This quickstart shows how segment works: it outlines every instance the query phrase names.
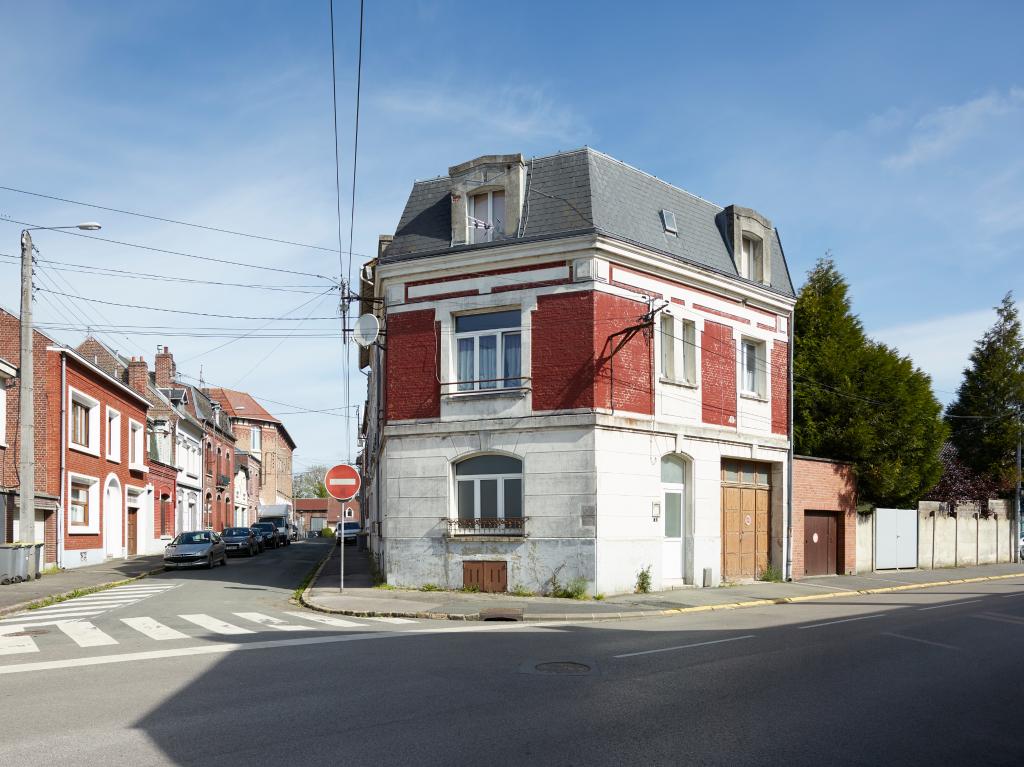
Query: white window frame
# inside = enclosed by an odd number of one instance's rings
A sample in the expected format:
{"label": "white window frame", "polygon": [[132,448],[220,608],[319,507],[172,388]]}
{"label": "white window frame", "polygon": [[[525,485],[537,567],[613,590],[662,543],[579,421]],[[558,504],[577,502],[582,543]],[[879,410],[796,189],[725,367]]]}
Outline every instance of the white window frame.
{"label": "white window frame", "polygon": [[250,426],[250,448],[251,452],[258,453],[262,453],[262,427],[258,426]]}
{"label": "white window frame", "polygon": [[[68,472],[67,489],[67,530],[69,535],[97,535],[100,531],[100,519],[101,515],[100,500],[101,495],[100,490],[101,484],[99,478],[87,475],[72,472]],[[71,503],[72,497],[72,487],[75,483],[88,485],[89,523],[85,525],[77,524],[72,521]]]}
{"label": "white window frame", "polygon": [[[524,473],[484,474],[474,474],[459,476],[456,471],[459,462],[452,465],[452,474],[454,478],[455,490],[454,515],[455,520],[462,518],[459,514],[459,484],[464,482],[473,484],[474,495],[473,500],[473,520],[481,520],[481,494],[480,487],[481,481],[497,480],[497,514],[496,519],[505,519],[504,499],[505,501],[504,480],[520,480],[520,516],[515,518],[520,519],[525,517],[525,492]],[[521,458],[515,458],[520,461],[521,468],[525,468]]]}
{"label": "white window frame", "polygon": [[[134,471],[149,472],[145,464],[145,429],[144,425],[133,419],[129,418],[129,429],[128,434],[129,444],[128,449],[129,465],[129,469]],[[136,457],[141,460],[131,461],[131,454],[134,446]]]}
{"label": "white window frame", "polygon": [[[455,332],[453,348],[455,359],[454,369],[455,393],[460,394],[486,392],[496,392],[523,388],[523,359],[524,355],[523,344],[522,321],[520,313],[520,321],[515,327],[497,328],[477,331]],[[496,379],[489,381],[480,381],[478,377],[481,369],[480,358],[480,338],[496,336]],[[520,371],[516,378],[507,378],[503,377],[505,349],[505,338],[511,335],[519,336],[520,347]],[[459,377],[459,356],[460,340],[473,340],[473,379],[463,382]],[[491,312],[482,312],[477,314],[494,314],[508,312],[518,312],[518,309],[497,309]],[[459,317],[472,315],[458,315],[453,318],[452,328],[456,328]]]}
{"label": "white window frame", "polygon": [[120,462],[121,458],[121,412],[109,406],[105,406],[106,419],[105,417],[107,439],[106,440],[106,459],[113,462]]}
{"label": "white window frame", "polygon": [[696,387],[698,383],[696,345],[696,324],[694,320],[683,317],[677,317],[671,312],[665,311],[660,315],[659,332],[661,348],[659,357],[660,379],[665,382]]}
{"label": "white window frame", "polygon": [[[768,376],[767,371],[767,342],[758,338],[741,337],[740,345],[739,376],[738,386],[741,396],[763,400],[767,399]],[[754,347],[754,388],[747,387],[750,346]]]}
{"label": "white window frame", "polygon": [[8,390],[6,386],[8,380],[0,377],[0,448],[5,448],[8,446],[6,442],[6,422],[7,404]]}
{"label": "white window frame", "polygon": [[[94,398],[69,385],[68,389],[67,428],[67,444],[70,449],[98,457],[100,456],[101,435],[100,422],[100,402]],[[72,441],[74,417],[74,410],[73,403],[77,402],[88,409],[87,415],[89,436],[89,445],[81,445]]]}
{"label": "white window frame", "polygon": [[[741,237],[741,260],[743,276],[753,281],[761,284],[765,284],[767,273],[764,260],[764,243],[762,239],[745,231]],[[755,273],[754,264],[756,255],[760,255],[760,276]]]}
{"label": "white window frame", "polygon": [[[501,194],[505,201],[505,215],[508,216],[508,198],[503,188],[487,191],[477,191],[468,195],[467,214],[467,230],[469,234],[467,240],[472,244],[480,244],[500,239],[504,234],[505,220],[500,222],[501,229],[500,233],[493,217],[493,201],[495,192]],[[486,215],[481,216],[476,209],[476,198],[486,195],[487,199],[487,206]],[[471,219],[475,219],[483,221],[490,225],[487,229],[482,230],[473,226]]]}

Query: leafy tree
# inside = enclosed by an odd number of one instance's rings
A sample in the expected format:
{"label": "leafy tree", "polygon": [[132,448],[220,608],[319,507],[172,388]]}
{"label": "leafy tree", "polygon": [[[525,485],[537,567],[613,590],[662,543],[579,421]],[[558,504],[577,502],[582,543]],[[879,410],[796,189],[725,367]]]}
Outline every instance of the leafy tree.
{"label": "leafy tree", "polygon": [[829,257],[818,261],[800,292],[795,311],[794,344],[794,441],[798,453],[853,462],[857,474],[860,499],[878,505],[912,505],[935,484],[942,472],[938,454],[947,432],[941,417],[941,406],[932,392],[930,378],[894,349],[868,339],[858,318],[852,312],[847,283]]}
{"label": "leafy tree", "polygon": [[293,475],[293,497],[298,498],[324,498],[328,496],[323,480],[329,467],[318,464],[311,466],[305,471]]}
{"label": "leafy tree", "polygon": [[1015,475],[1015,453],[1018,436],[1017,413],[1024,403],[1024,335],[1012,292],[1008,292],[996,308],[997,320],[976,344],[954,401],[947,410],[947,419],[952,430],[952,439],[963,462],[973,470],[988,475],[1004,489],[1009,489]]}

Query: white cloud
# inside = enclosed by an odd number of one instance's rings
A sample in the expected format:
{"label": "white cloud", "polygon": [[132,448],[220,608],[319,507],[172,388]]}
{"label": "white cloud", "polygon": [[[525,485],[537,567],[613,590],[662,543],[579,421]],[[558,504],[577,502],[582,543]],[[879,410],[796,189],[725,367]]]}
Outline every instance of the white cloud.
{"label": "white cloud", "polygon": [[990,129],[992,121],[1009,116],[1016,121],[1024,117],[1024,89],[1013,87],[1005,93],[992,93],[957,105],[943,106],[920,117],[915,124],[909,136],[906,148],[901,152],[887,159],[886,163],[890,168],[907,169],[938,158],[948,154],[960,146]]}

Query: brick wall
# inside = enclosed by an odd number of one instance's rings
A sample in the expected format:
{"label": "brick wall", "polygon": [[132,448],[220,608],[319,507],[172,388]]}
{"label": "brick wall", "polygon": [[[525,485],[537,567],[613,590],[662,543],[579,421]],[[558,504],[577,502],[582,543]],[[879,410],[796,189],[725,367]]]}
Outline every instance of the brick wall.
{"label": "brick wall", "polygon": [[654,411],[653,380],[653,334],[648,328],[628,334],[613,335],[638,324],[647,310],[647,304],[611,294],[596,292],[594,298],[595,400],[598,406],[652,415]]}
{"label": "brick wall", "polygon": [[552,410],[594,407],[594,347],[595,343],[594,308],[594,291],[575,292],[539,296],[537,308],[532,315],[531,341],[533,410]]}
{"label": "brick wall", "polygon": [[856,528],[857,522],[856,503],[856,485],[853,467],[849,464],[805,457],[795,457],[793,464],[793,531],[792,574],[795,579],[805,576],[804,547],[804,515],[806,511],[831,511],[837,514],[837,569],[844,574],[854,574],[856,570]]}
{"label": "brick wall", "polygon": [[[121,508],[117,510],[123,513],[125,488],[128,484],[141,489],[149,482],[145,472],[129,470],[129,418],[145,426],[147,408],[126,393],[105,377],[69,357],[67,364],[67,385],[100,402],[99,433],[100,456],[96,456],[68,448],[66,454],[66,471],[99,479],[99,534],[69,534],[67,514],[64,518],[65,549],[69,551],[100,548],[104,546],[103,533],[107,514],[105,493],[106,483],[110,474],[115,475],[120,486]],[[106,459],[107,427],[105,409],[107,405],[120,412],[120,462],[114,462]],[[126,529],[121,524],[121,541],[115,541],[114,546],[125,546]],[[147,453],[143,450],[143,461]]]}
{"label": "brick wall", "polygon": [[440,387],[438,381],[440,338],[440,324],[435,322],[434,309],[390,314],[387,321],[387,350],[385,362],[386,402],[386,417],[387,421],[414,419],[440,418]]}
{"label": "brick wall", "polygon": [[786,435],[788,431],[789,420],[788,344],[776,341],[773,345],[771,365],[771,409],[772,433]]}
{"label": "brick wall", "polygon": [[702,351],[701,360],[702,420],[706,423],[736,428],[737,372],[736,344],[730,327],[722,324],[706,320],[700,343]]}
{"label": "brick wall", "polygon": [[[154,536],[158,537],[164,532],[169,535],[173,535],[175,531],[176,486],[177,470],[172,466],[157,462],[149,462],[149,480],[153,487],[153,526]],[[162,529],[161,508],[161,500],[165,495],[168,499],[168,505],[165,511],[165,527]]]}

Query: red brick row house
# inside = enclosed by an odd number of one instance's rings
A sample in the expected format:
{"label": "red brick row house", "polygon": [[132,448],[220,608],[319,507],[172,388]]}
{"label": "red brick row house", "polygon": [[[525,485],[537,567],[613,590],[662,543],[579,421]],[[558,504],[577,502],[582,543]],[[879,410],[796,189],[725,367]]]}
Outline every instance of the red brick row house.
{"label": "red brick row house", "polygon": [[[161,550],[163,544],[151,476],[146,432],[149,403],[143,395],[75,351],[36,331],[34,335],[36,484],[36,540],[45,540],[45,562],[67,568]],[[19,539],[18,445],[11,441],[0,450],[0,494],[4,499],[4,539]],[[20,366],[18,317],[0,309],[0,356]],[[17,387],[6,390],[6,433],[18,434],[19,394]]]}

